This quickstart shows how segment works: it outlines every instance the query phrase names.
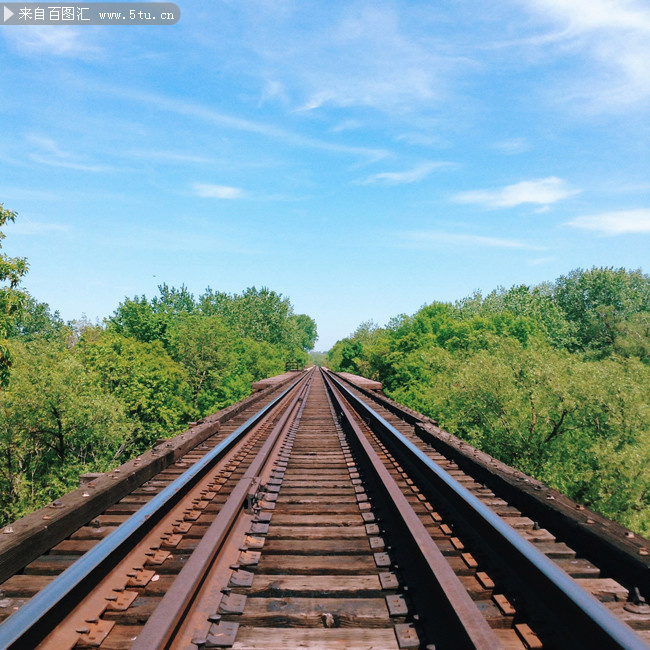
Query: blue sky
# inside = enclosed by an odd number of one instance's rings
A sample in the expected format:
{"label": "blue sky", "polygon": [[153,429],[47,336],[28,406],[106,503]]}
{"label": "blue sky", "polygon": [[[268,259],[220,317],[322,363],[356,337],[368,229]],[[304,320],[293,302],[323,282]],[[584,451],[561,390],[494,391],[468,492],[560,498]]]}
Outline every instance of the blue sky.
{"label": "blue sky", "polygon": [[30,268],[24,287],[67,319],[107,317],[125,296],[156,294],[157,284],[186,285],[197,295],[207,287],[232,292],[263,285],[291,298],[296,311],[316,318],[321,336],[316,349],[325,349],[369,318],[381,324],[398,313],[411,313],[432,300],[457,300],[476,290],[551,280],[577,267],[609,266],[647,269],[650,246],[650,2],[639,0],[503,0],[497,3],[443,0],[435,2],[334,2],[237,0],[202,2],[180,0],[181,21],[172,27],[0,26],[0,202],[20,215],[5,231],[4,252],[28,257]]}

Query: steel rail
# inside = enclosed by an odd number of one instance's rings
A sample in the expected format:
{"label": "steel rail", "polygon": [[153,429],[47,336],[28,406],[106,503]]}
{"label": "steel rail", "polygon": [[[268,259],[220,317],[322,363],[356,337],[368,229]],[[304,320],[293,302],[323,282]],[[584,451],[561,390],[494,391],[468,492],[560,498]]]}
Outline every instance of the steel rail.
{"label": "steel rail", "polygon": [[157,523],[167,510],[181,498],[183,489],[189,488],[196,482],[301,382],[311,374],[306,372],[279,395],[250,418],[136,512],[111,533],[81,557],[16,612],[0,624],[0,648],[26,648],[36,638],[42,638],[56,623],[56,611],[66,601],[70,599],[91,580],[96,573],[116,558],[126,545],[140,538]]}
{"label": "steel rail", "polygon": [[[438,426],[435,420],[394,401],[384,395],[355,384],[348,377],[337,375],[345,383],[405,422],[415,426],[415,433],[425,444],[429,444],[480,483],[484,484],[507,501],[559,536],[585,559],[590,560],[606,574],[627,586],[630,591],[638,586],[646,599],[650,601],[650,563],[642,550],[647,541],[622,526],[591,510],[584,509],[577,503],[559,492],[481,452],[471,454],[472,447]],[[555,499],[548,500],[545,490],[554,495]],[[431,431],[428,427],[435,427],[439,432]]]}
{"label": "steel rail", "polygon": [[418,516],[354,419],[348,407],[349,403],[326,377],[326,382],[337,408],[343,415],[378,480],[382,490],[393,507],[394,512],[400,520],[406,534],[410,537],[414,555],[419,555],[420,564],[427,579],[427,583],[423,588],[426,597],[442,605],[446,616],[445,621],[451,629],[450,634],[454,648],[474,648],[485,650],[500,647],[500,642],[456,575]]}
{"label": "steel rail", "polygon": [[131,646],[133,650],[146,650],[167,648],[172,641],[175,633],[187,615],[208,572],[227,539],[229,534],[242,512],[248,496],[283,432],[306,398],[310,383],[309,381],[291,402],[271,433],[267,438],[253,461],[237,484],[183,568]]}
{"label": "steel rail", "polygon": [[599,602],[584,590],[569,576],[506,523],[497,515],[376,412],[353,393],[334,376],[329,373],[329,377],[359,414],[363,414],[377,428],[383,431],[391,443],[397,445],[407,458],[426,472],[427,477],[433,481],[437,489],[470,520],[470,525],[481,530],[482,537],[499,549],[500,553],[517,572],[520,580],[526,583],[529,591],[536,590],[538,600],[549,610],[583,643],[593,644],[588,647],[609,648],[623,648],[631,650],[647,650],[648,646],[631,629],[616,618]]}

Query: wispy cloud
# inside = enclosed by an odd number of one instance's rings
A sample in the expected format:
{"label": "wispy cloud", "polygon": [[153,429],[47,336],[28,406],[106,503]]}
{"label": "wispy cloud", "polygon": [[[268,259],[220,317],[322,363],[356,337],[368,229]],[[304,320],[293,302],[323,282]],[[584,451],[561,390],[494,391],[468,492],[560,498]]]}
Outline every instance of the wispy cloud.
{"label": "wispy cloud", "polygon": [[531,148],[525,137],[520,137],[518,138],[512,138],[495,142],[493,148],[500,152],[509,155],[513,155],[525,152]]}
{"label": "wispy cloud", "polygon": [[235,199],[246,198],[246,193],[240,188],[220,185],[199,183],[194,183],[193,188],[196,195],[202,198]]}
{"label": "wispy cloud", "polygon": [[580,190],[570,188],[564,180],[556,177],[547,178],[530,181],[524,181],[495,190],[475,190],[457,194],[452,197],[453,202],[468,204],[477,204],[492,208],[511,207],[529,203],[545,206],[570,197],[577,194]]}
{"label": "wispy cloud", "polygon": [[36,150],[28,155],[29,159],[39,164],[50,166],[77,170],[96,173],[115,171],[115,168],[107,165],[97,164],[86,160],[84,156],[78,156],[68,151],[61,149],[57,143],[51,138],[32,134],[26,137],[27,141]]}
{"label": "wispy cloud", "polygon": [[51,202],[61,200],[62,195],[57,192],[26,187],[8,187],[0,187],[0,195],[4,200],[25,201],[44,201]]}
{"label": "wispy cloud", "polygon": [[647,100],[650,95],[650,7],[639,0],[529,0],[528,5],[544,22],[553,21],[558,29],[558,38],[549,41],[551,46],[558,47],[561,54],[578,53],[586,57],[589,67],[587,78],[581,70],[582,78],[574,83],[571,89],[566,89],[565,98],[588,100],[593,108],[609,109]]}
{"label": "wispy cloud", "polygon": [[317,19],[307,20],[297,3],[287,3],[291,16],[269,21],[255,31],[255,51],[261,57],[264,73],[270,67],[285,79],[291,88],[300,110],[309,111],[332,107],[369,107],[383,112],[398,113],[431,106],[449,96],[447,76],[458,67],[460,60],[449,55],[447,46],[404,18],[409,14],[396,5],[390,8],[387,3],[369,2],[327,4],[327,10]]}
{"label": "wispy cloud", "polygon": [[258,105],[261,106],[267,102],[273,100],[279,100],[284,104],[288,104],[288,99],[284,85],[277,81],[267,80],[264,85]]}
{"label": "wispy cloud", "polygon": [[499,238],[477,235],[431,231],[407,231],[398,234],[398,238],[402,241],[404,247],[423,249],[430,249],[448,245],[506,248],[515,249],[542,250],[539,247],[519,240]]}
{"label": "wispy cloud", "polygon": [[58,160],[54,158],[36,154],[32,154],[28,157],[33,161],[37,163],[49,166],[64,168],[96,173],[115,171],[115,168],[110,166],[95,164],[87,164],[63,160]]}
{"label": "wispy cloud", "polygon": [[229,129],[256,134],[275,140],[282,141],[290,145],[350,155],[362,156],[371,160],[378,160],[387,156],[389,152],[383,149],[345,145],[305,136],[266,123],[249,120],[222,113],[204,105],[184,100],[176,99],[155,93],[144,92],[116,87],[96,86],[99,91],[114,96],[123,97],[165,111]]}
{"label": "wispy cloud", "polygon": [[540,257],[542,258],[537,258],[529,260],[528,260],[527,264],[531,266],[537,266],[541,265],[548,264],[555,261],[556,257]]}
{"label": "wispy cloud", "polygon": [[148,150],[133,150],[125,154],[126,158],[130,157],[143,159],[158,162],[168,162],[175,163],[175,162],[204,164],[215,163],[214,159],[198,155],[175,152]]}
{"label": "wispy cloud", "polygon": [[438,135],[422,132],[407,132],[397,136],[396,140],[412,145],[425,147],[442,146],[447,146],[448,144]]}
{"label": "wispy cloud", "polygon": [[392,185],[407,184],[421,181],[436,169],[452,167],[454,164],[449,162],[439,161],[437,162],[429,162],[418,165],[411,169],[399,172],[383,172],[372,175],[362,180],[356,181],[354,183],[364,185],[368,184],[383,183]]}
{"label": "wispy cloud", "polygon": [[330,129],[332,133],[341,133],[345,131],[360,129],[364,125],[361,121],[353,119],[348,119],[340,122]]}
{"label": "wispy cloud", "polygon": [[598,232],[604,235],[610,236],[635,233],[639,234],[644,233],[650,233],[650,209],[637,209],[639,210],[620,211],[616,211],[578,217],[567,223],[567,225],[579,228]]}
{"label": "wispy cloud", "polygon": [[48,55],[73,58],[94,58],[102,52],[101,48],[91,40],[92,28],[85,26],[31,26],[27,29],[13,29],[5,31],[7,39],[11,42],[15,49],[24,54]]}

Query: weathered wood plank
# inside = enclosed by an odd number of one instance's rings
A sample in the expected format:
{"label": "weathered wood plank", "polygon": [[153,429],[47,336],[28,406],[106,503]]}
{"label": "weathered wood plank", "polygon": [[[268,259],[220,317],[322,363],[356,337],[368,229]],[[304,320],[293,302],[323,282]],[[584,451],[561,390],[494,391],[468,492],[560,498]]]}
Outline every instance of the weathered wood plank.
{"label": "weathered wood plank", "polygon": [[616,581],[610,578],[599,578],[595,579],[591,578],[586,579],[579,578],[575,580],[582,588],[590,592],[597,598],[604,601],[620,601],[625,602],[628,597],[628,590]]}
{"label": "weathered wood plank", "polygon": [[334,504],[332,495],[322,495],[288,494],[282,491],[277,498],[277,504],[283,504],[302,505],[306,504],[323,507],[329,510],[333,507],[337,508],[342,505],[353,505],[358,508],[355,492],[351,489],[345,493],[337,495]]}
{"label": "weathered wood plank", "polygon": [[382,589],[378,576],[374,574],[348,576],[314,575],[272,575],[259,573],[255,575],[252,586],[242,593],[250,595],[256,595],[279,596],[283,595],[324,596],[348,596],[352,594],[360,596],[379,595]]}
{"label": "weathered wood plank", "polygon": [[54,578],[54,576],[26,575],[22,574],[18,574],[13,576],[4,582],[1,587],[4,596],[9,597],[31,597],[50,583]]}
{"label": "weathered wood plank", "polygon": [[360,512],[356,500],[345,503],[332,503],[330,498],[330,503],[323,502],[319,503],[315,502],[299,503],[279,503],[274,518],[278,515],[291,513],[290,516],[301,515],[310,515],[314,524],[322,515],[331,514],[331,515],[344,514],[353,515]]}
{"label": "weathered wood plank", "polygon": [[101,645],[102,650],[124,650],[125,648],[129,648],[143,627],[142,625],[124,625],[116,624]]}
{"label": "weathered wood plank", "polygon": [[272,555],[262,555],[258,570],[263,573],[288,574],[317,574],[328,573],[332,575],[351,574],[353,575],[376,570],[376,566],[372,555],[326,556],[311,556],[289,555],[276,556]]}
{"label": "weathered wood plank", "polygon": [[51,555],[75,555],[79,556],[84,554],[96,545],[100,541],[97,539],[74,539],[72,540],[65,540],[56,545],[49,553]]}
{"label": "weathered wood plank", "polygon": [[37,575],[57,575],[70,566],[79,557],[65,556],[42,556],[35,560],[25,567],[24,572],[26,574]]}
{"label": "weathered wood plank", "polygon": [[335,628],[328,629],[324,628],[317,629],[299,628],[281,628],[273,629],[249,627],[241,627],[232,650],[295,650],[299,648],[309,650],[322,650],[326,648],[330,650],[398,650],[398,645],[393,629]]}
{"label": "weathered wood plank", "polygon": [[321,486],[314,484],[308,487],[293,487],[286,483],[282,485],[281,496],[289,496],[293,497],[300,496],[310,496],[314,495],[325,496],[347,496],[354,495],[355,492],[353,487],[348,480],[348,485],[341,485],[337,487]]}
{"label": "weathered wood plank", "polygon": [[293,539],[324,539],[339,538],[343,536],[347,538],[356,537],[366,537],[366,531],[364,527],[360,526],[350,526],[346,527],[338,526],[291,526],[275,525],[270,528],[267,537],[268,540],[279,538],[290,540]]}
{"label": "weathered wood plank", "polygon": [[556,564],[573,578],[596,578],[600,577],[600,569],[586,560],[580,558],[576,559],[551,558],[555,564]]}
{"label": "weathered wood plank", "polygon": [[334,619],[335,627],[361,626],[366,627],[385,627],[391,624],[385,598],[306,598],[300,597],[270,598],[252,597],[247,599],[245,609],[241,619],[241,624],[252,625],[295,626],[312,627],[323,626],[323,615],[330,614]]}
{"label": "weathered wood plank", "polygon": [[303,555],[326,554],[357,554],[371,551],[367,538],[340,538],[323,540],[311,539],[307,540],[269,539],[264,546],[264,554],[298,554]]}

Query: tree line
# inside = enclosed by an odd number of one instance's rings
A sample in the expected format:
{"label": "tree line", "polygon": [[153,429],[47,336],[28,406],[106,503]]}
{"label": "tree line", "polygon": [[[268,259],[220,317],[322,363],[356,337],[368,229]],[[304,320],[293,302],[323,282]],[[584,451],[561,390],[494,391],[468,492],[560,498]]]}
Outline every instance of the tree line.
{"label": "tree line", "polygon": [[[309,316],[294,313],[290,299],[266,288],[248,288],[238,295],[208,289],[197,298],[185,287],[159,286],[157,296],[126,298],[104,322],[93,324],[84,319],[65,323],[58,313],[19,288],[20,280],[27,270],[26,260],[0,255],[0,489],[0,526],[78,486],[78,476],[85,472],[105,471],[150,448],[159,438],[168,437],[185,428],[187,424],[248,396],[252,381],[283,372],[287,359],[305,360],[317,337],[316,323]],[[0,206],[0,227],[16,215]]]}
{"label": "tree line", "polygon": [[356,373],[382,381],[389,396],[439,421],[445,429],[505,462],[545,482],[594,509],[647,536],[650,529],[650,277],[639,270],[596,268],[578,269],[547,284],[496,289],[485,296],[478,292],[456,303],[433,302],[411,316],[399,315],[382,328],[368,321],[330,350],[326,363],[330,368]]}

